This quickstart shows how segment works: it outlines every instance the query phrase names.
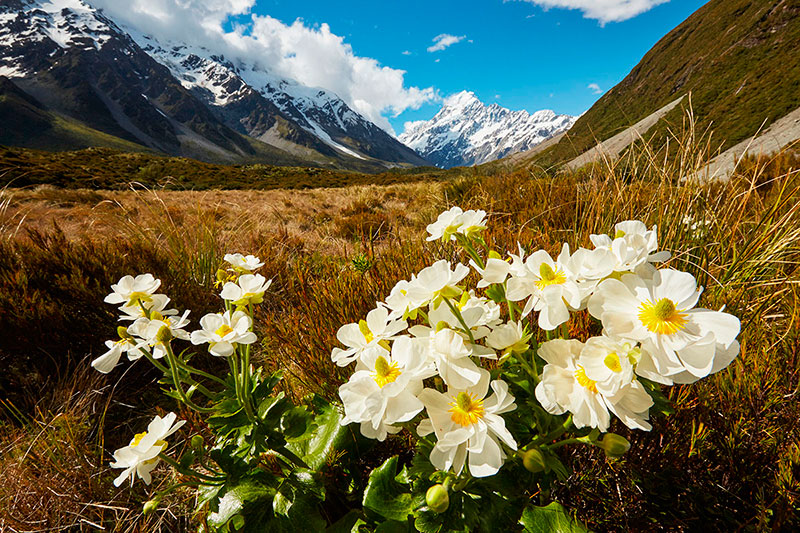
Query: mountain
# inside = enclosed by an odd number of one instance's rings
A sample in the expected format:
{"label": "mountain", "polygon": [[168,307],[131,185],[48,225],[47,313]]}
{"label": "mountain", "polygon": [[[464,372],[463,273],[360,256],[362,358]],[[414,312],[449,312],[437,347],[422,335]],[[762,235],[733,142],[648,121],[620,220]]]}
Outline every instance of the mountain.
{"label": "mountain", "polygon": [[445,99],[441,110],[430,121],[420,121],[409,124],[399,139],[429,161],[441,167],[465,166],[479,164],[495,160],[517,152],[527,150],[570,128],[577,118],[566,115],[559,115],[547,109],[530,114],[525,111],[512,111],[495,104],[485,105],[471,92],[463,91]]}
{"label": "mountain", "polygon": [[[74,142],[74,136],[57,137],[58,128],[49,128],[50,135],[28,137],[31,128],[24,121],[3,135],[29,147],[52,149],[79,148],[97,141],[100,145],[125,144],[168,154],[226,163],[261,162],[296,165],[305,164],[376,171],[389,167],[425,164],[422,158],[353,110],[337,96],[323,90],[308,88],[247,65],[236,65],[211,51],[174,43],[165,44],[118,25],[83,0],[4,0],[0,7],[0,75],[12,81],[14,98],[5,98],[6,114],[15,103],[21,114],[30,114],[32,102],[46,121],[66,124],[70,127],[99,133],[82,142]],[[11,86],[4,84],[5,90],[11,94]]]}
{"label": "mountain", "polygon": [[609,139],[683,96],[684,100],[646,133],[649,138],[664,139],[670,124],[680,126],[690,103],[696,122],[696,132],[713,129],[713,145],[728,148],[753,135],[800,107],[800,0],[711,0],[658,42],[620,83],[607,92],[575,124],[558,144],[527,159],[524,164],[552,165],[571,161],[602,141]]}

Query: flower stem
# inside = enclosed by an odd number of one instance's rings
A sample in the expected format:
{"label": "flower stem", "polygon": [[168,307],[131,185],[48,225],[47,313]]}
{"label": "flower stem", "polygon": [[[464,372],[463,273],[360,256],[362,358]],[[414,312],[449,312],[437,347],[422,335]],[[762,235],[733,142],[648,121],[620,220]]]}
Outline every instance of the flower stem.
{"label": "flower stem", "polygon": [[471,343],[476,344],[473,334],[471,330],[467,325],[459,309],[451,302],[449,298],[442,299],[445,301],[458,320],[462,327],[464,331],[469,337]]}
{"label": "flower stem", "polygon": [[222,484],[227,480],[227,476],[209,476],[196,471],[190,468],[182,466],[176,461],[162,453],[158,457],[171,466],[181,474],[197,478],[202,480],[211,484]]}
{"label": "flower stem", "polygon": [[182,386],[182,382],[178,374],[178,366],[176,359],[169,342],[164,343],[174,385],[183,402],[189,407],[199,412],[204,413],[214,412],[214,408],[206,408],[196,405],[187,395]]}

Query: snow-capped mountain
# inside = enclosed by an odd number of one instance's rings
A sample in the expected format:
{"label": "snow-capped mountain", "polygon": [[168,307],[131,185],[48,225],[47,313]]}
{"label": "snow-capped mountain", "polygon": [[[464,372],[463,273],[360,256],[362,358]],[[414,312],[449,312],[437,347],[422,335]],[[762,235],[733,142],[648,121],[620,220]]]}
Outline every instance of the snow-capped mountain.
{"label": "snow-capped mountain", "polygon": [[350,108],[344,101],[328,91],[306,87],[248,64],[236,64],[214,51],[178,43],[164,43],[115,23],[91,5],[91,0],[3,0],[0,4],[0,76],[8,77],[16,88],[35,99],[49,113],[93,129],[100,135],[109,135],[169,154],[224,161],[260,160],[282,164],[310,163],[373,170],[400,165],[425,164],[423,158]]}
{"label": "snow-capped mountain", "polygon": [[471,92],[463,91],[445,99],[442,108],[431,120],[409,123],[399,139],[429,161],[443,168],[479,164],[495,160],[511,154],[529,149],[553,136],[569,129],[578,117],[559,115],[550,110],[543,110],[530,114],[525,111],[512,111],[495,104],[485,105]]}

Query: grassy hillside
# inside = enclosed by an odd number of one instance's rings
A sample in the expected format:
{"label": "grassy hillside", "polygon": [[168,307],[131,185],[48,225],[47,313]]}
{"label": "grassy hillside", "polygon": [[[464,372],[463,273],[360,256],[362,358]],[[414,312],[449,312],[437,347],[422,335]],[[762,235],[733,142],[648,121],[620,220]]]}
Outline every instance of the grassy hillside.
{"label": "grassy hillside", "polygon": [[[712,127],[716,144],[729,147],[756,133],[763,123],[765,127],[800,106],[800,0],[712,0],[658,42],[624,80],[605,94],[575,125],[555,147],[531,158],[541,164],[548,165],[568,161],[594,146],[598,140],[605,140],[683,95],[691,93],[691,102],[700,130]],[[685,107],[684,103],[665,117],[665,122],[680,123]],[[663,132],[667,127],[661,124],[650,133]]]}
{"label": "grassy hillside", "polygon": [[432,167],[394,170],[373,174],[322,168],[256,164],[244,165],[224,165],[201,162],[193,159],[163,156],[138,152],[126,152],[105,148],[95,148],[66,152],[50,152],[0,146],[0,187],[10,183],[14,188],[35,185],[49,185],[68,188],[111,189],[127,188],[129,183],[137,182],[149,187],[159,186],[173,190],[222,188],[227,189],[274,189],[281,188],[296,189],[371,184],[387,184],[436,179],[458,175],[466,169],[440,170]]}

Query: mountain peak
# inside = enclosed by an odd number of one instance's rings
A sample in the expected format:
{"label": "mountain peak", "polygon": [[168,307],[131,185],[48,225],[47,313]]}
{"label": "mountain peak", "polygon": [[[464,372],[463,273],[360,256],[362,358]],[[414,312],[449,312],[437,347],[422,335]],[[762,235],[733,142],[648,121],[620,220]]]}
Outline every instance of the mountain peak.
{"label": "mountain peak", "polygon": [[399,138],[401,142],[414,149],[423,157],[441,167],[479,164],[501,158],[514,152],[527,150],[551,137],[569,129],[577,117],[558,115],[553,110],[541,110],[531,114],[524,110],[513,111],[494,103],[487,106],[479,100],[473,92],[461,91],[444,99],[441,110],[429,121],[407,122],[405,131]]}

